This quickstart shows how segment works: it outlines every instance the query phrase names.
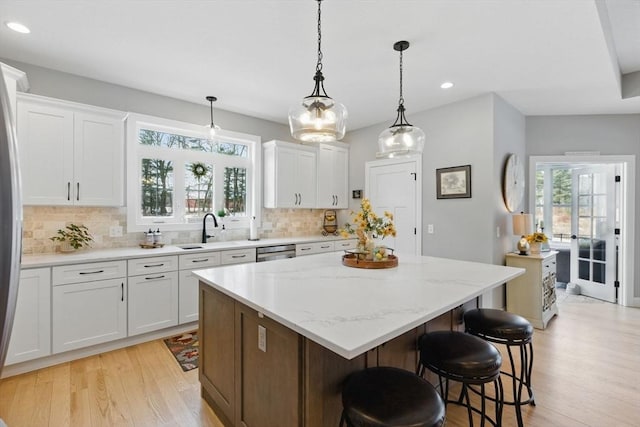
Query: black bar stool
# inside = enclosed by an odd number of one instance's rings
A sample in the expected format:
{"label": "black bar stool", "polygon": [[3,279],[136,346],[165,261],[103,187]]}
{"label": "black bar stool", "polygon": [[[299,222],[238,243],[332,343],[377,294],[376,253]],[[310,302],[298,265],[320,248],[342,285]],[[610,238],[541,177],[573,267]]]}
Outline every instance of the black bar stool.
{"label": "black bar stool", "polygon": [[[502,360],[500,353],[492,344],[477,337],[462,332],[452,331],[436,331],[422,335],[419,340],[420,358],[417,374],[424,377],[425,367],[438,375],[439,379],[440,392],[446,405],[450,403],[466,406],[469,419],[469,426],[473,426],[473,420],[472,411],[481,415],[481,426],[487,422],[494,426],[500,426],[502,413],[502,385],[500,377],[500,371]],[[486,412],[486,400],[485,385],[493,382],[495,393],[495,417],[493,420]],[[468,389],[472,385],[480,385],[481,410],[471,405]],[[462,389],[458,400],[449,400],[449,379],[462,383]]]}
{"label": "black bar stool", "polygon": [[[505,345],[507,349],[512,373],[502,371],[503,375],[511,376],[512,381],[513,399],[502,403],[515,406],[517,421],[519,427],[523,426],[521,406],[530,404],[535,406],[534,396],[531,384],[531,378],[533,363],[533,348],[532,344],[533,328],[529,321],[519,315],[496,309],[471,309],[464,314],[464,319],[466,331],[471,334],[491,342]],[[517,374],[511,347],[518,347],[520,355],[519,371]],[[523,388],[527,389],[528,399],[523,399]]]}
{"label": "black bar stool", "polygon": [[342,392],[343,409],[340,426],[345,424],[349,427],[439,427],[443,425],[445,417],[444,403],[434,388],[430,383],[411,372],[393,367],[374,367],[353,373],[348,378]]}

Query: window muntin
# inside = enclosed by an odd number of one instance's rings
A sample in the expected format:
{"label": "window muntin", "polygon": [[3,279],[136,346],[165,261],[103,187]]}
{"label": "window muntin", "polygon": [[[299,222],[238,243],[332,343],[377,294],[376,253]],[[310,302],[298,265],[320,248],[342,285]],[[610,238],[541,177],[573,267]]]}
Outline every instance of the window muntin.
{"label": "window muntin", "polygon": [[206,129],[202,126],[130,113],[127,123],[127,171],[128,181],[135,184],[128,185],[128,206],[135,207],[127,210],[128,230],[141,231],[160,225],[166,230],[194,230],[201,226],[202,216],[208,212],[217,212],[223,209],[235,219],[226,228],[249,228],[249,216],[255,215],[259,220],[260,210],[252,214],[252,207],[257,206],[256,175],[260,169],[259,137],[235,132],[220,131],[219,138],[213,141],[207,139]]}
{"label": "window muntin", "polygon": [[[537,230],[544,229],[545,234],[555,243],[570,243],[572,214],[572,174],[570,169],[551,165],[543,165],[536,170],[535,207],[534,222],[537,226]],[[591,209],[590,201],[579,201],[578,209],[586,208]],[[579,185],[589,186],[592,184],[582,181]]]}

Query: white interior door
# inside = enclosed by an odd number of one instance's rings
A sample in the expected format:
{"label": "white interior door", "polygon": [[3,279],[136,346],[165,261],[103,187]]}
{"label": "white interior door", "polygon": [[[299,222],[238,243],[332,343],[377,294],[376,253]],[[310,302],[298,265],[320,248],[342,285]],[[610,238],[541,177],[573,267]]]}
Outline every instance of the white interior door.
{"label": "white interior door", "polygon": [[421,170],[420,158],[410,158],[397,161],[384,160],[374,161],[366,163],[366,174],[365,195],[370,200],[373,211],[380,215],[385,211],[392,212],[397,233],[396,237],[387,237],[383,240],[385,245],[394,249],[395,253],[402,254],[421,255],[421,231],[419,225],[419,211],[421,207],[420,188],[417,172]]}
{"label": "white interior door", "polygon": [[616,236],[614,232],[616,227],[615,172],[615,165],[595,165],[572,170],[572,228],[570,281],[579,285],[583,295],[589,296],[611,302],[616,302],[615,274],[616,270]]}

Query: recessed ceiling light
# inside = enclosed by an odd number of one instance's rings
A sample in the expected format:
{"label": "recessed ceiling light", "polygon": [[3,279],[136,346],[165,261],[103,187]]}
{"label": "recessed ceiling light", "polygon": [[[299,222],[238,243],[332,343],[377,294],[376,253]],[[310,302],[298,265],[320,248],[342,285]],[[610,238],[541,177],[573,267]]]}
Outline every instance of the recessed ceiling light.
{"label": "recessed ceiling light", "polygon": [[12,30],[18,32],[18,33],[27,34],[31,32],[29,28],[22,24],[17,22],[6,22],[6,26]]}
{"label": "recessed ceiling light", "polygon": [[455,85],[451,82],[443,82],[440,87],[443,89],[448,89],[453,87]]}

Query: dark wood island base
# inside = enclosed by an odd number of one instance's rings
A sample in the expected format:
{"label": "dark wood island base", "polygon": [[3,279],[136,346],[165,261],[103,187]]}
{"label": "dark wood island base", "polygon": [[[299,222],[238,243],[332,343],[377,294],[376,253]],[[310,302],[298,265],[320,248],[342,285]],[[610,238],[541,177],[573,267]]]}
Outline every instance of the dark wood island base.
{"label": "dark wood island base", "polygon": [[462,315],[464,311],[477,306],[476,298],[355,358],[348,360],[211,287],[200,281],[199,294],[200,313],[199,330],[201,351],[199,373],[202,396],[225,426],[262,427],[302,426],[307,427],[335,427],[339,424],[342,407],[341,394],[343,381],[352,372],[374,366],[393,366],[415,372],[418,360],[417,338],[429,330],[463,330]]}

